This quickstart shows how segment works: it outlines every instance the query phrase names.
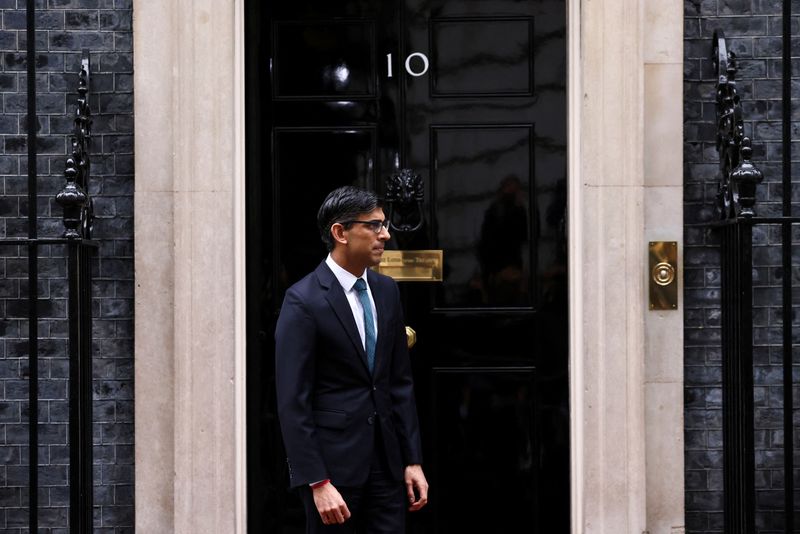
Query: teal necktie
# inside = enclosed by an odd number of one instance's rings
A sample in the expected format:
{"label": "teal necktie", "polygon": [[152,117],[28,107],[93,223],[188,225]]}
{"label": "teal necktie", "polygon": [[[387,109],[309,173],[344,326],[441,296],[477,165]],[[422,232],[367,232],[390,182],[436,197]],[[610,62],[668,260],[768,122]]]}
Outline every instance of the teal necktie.
{"label": "teal necktie", "polygon": [[369,296],[368,296],[366,283],[361,277],[355,281],[354,287],[364,312],[365,340],[365,346],[369,370],[371,374],[374,368],[376,337],[375,326]]}

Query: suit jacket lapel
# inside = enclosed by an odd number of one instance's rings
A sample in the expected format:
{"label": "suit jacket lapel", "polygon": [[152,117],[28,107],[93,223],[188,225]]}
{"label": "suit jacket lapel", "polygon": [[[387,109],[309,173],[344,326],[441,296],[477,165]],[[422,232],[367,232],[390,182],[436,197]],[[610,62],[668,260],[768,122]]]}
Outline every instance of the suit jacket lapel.
{"label": "suit jacket lapel", "polygon": [[366,354],[353,316],[352,310],[348,301],[340,284],[323,260],[316,272],[322,286],[327,288],[326,299],[330,304],[341,324],[354,346],[365,368],[369,373]]}

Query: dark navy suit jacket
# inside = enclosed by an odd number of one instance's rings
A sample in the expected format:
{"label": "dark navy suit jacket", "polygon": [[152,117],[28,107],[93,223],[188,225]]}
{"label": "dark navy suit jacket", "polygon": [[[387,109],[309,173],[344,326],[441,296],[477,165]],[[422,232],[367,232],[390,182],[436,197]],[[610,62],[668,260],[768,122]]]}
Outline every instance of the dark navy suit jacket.
{"label": "dark navy suit jacket", "polygon": [[338,280],[324,261],[314,271],[287,290],[276,328],[276,374],[278,411],[289,466],[290,486],[295,487],[329,478],[335,486],[352,487],[363,485],[368,477],[375,440],[375,425],[380,425],[382,440],[393,478],[402,480],[405,465],[422,463],[419,427],[406,337],[398,286],[392,278],[368,270],[367,278],[377,311],[378,331],[374,370],[372,375],[368,369],[366,356],[349,303]]}

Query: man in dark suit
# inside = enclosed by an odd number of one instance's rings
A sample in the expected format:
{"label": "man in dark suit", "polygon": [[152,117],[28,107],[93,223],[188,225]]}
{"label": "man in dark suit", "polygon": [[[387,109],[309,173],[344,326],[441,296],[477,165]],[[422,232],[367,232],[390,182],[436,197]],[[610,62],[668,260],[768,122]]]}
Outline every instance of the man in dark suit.
{"label": "man in dark suit", "polygon": [[287,290],[276,329],[276,373],[278,408],[292,487],[298,488],[306,510],[307,532],[404,533],[406,508],[415,512],[427,503],[428,486],[421,467],[421,446],[409,357],[398,286],[392,279],[368,269],[380,262],[385,243],[390,237],[385,216],[374,193],[351,187],[340,188],[329,194],[318,211],[318,227],[330,254],[315,270]]}

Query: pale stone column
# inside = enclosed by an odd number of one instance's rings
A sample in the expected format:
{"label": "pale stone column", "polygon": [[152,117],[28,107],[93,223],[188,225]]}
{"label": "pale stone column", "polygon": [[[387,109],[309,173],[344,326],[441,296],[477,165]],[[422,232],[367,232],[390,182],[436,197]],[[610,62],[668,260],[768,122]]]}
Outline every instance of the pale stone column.
{"label": "pale stone column", "polygon": [[240,3],[233,0],[178,0],[170,2],[134,1],[136,144],[135,230],[136,300],[135,376],[136,430],[136,531],[151,533],[233,533],[242,528],[240,485],[244,470],[241,457],[243,428],[239,418],[242,378],[235,362],[243,344],[235,336],[241,321],[235,287],[242,287],[237,273],[242,235],[233,208],[242,170],[235,147],[235,139],[241,144],[235,106],[240,105],[241,49],[237,44]]}
{"label": "pale stone column", "polygon": [[[573,456],[573,532],[589,534],[640,534],[647,530],[645,455],[644,335],[645,287],[642,274],[645,268],[643,145],[644,133],[641,3],[637,0],[584,0],[571,2],[570,65],[570,163],[571,381]],[[575,35],[575,10],[580,10],[580,33]]]}
{"label": "pale stone column", "polygon": [[651,240],[682,240],[682,3],[651,0],[573,0],[570,4],[570,181],[571,399],[573,443],[573,533],[634,534],[675,534],[683,531],[684,519],[682,364],[682,311],[650,312],[647,303],[647,243]]}
{"label": "pale stone column", "polygon": [[651,534],[675,534],[684,532],[685,518],[684,494],[683,313],[682,261],[683,245],[683,1],[645,0],[644,5],[644,28],[643,37],[645,131],[644,135],[645,235],[647,241],[679,241],[679,308],[673,311],[645,311],[646,353],[645,378],[647,481],[647,507],[648,529]]}
{"label": "pale stone column", "polygon": [[145,1],[134,4],[135,119],[136,171],[134,200],[135,312],[135,508],[136,530],[143,532],[165,533],[174,532],[173,507],[174,437],[174,288],[173,152],[170,142],[154,143],[155,138],[170,139],[174,124],[172,87],[173,39],[146,39],[144,35],[171,36],[176,22],[176,12],[169,9],[155,9]]}

